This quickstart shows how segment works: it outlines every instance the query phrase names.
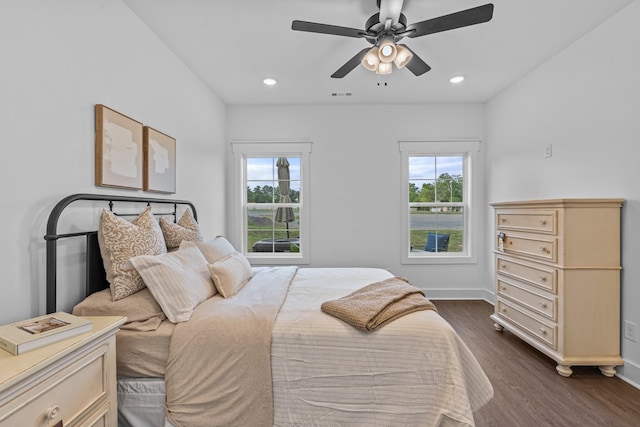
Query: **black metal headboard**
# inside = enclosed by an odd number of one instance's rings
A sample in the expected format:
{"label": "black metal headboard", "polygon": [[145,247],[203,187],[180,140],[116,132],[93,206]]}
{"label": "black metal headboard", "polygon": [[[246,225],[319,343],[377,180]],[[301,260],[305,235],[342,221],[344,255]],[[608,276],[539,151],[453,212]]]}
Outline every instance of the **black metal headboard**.
{"label": "black metal headboard", "polygon": [[[179,205],[188,205],[197,221],[197,213],[195,207],[191,202],[183,200],[164,199],[94,194],[73,194],[59,201],[52,210],[48,219],[46,234],[44,238],[46,242],[46,308],[47,314],[55,312],[57,308],[57,241],[64,238],[86,236],[86,295],[104,289],[108,287],[103,263],[98,244],[97,230],[79,232],[63,234],[57,234],[58,219],[67,206],[77,201],[103,201],[108,202],[109,210],[114,211],[114,202],[123,202],[129,205],[143,203],[147,205],[156,204],[173,205],[173,212],[162,212],[153,214],[160,216],[172,215],[176,222]],[[136,216],[140,213],[121,213],[113,212],[117,215],[124,216]]]}

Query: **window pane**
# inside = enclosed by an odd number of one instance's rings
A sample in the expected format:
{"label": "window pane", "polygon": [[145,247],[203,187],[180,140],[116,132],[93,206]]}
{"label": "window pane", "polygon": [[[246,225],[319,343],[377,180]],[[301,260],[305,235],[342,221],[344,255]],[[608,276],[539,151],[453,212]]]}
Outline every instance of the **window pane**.
{"label": "window pane", "polygon": [[411,180],[409,183],[409,202],[435,202],[435,190],[436,180]]}
{"label": "window pane", "polygon": [[247,181],[264,181],[273,182],[277,179],[277,175],[275,175],[275,165],[276,159],[269,157],[247,157],[246,161]]}
{"label": "window pane", "polygon": [[247,208],[247,246],[248,252],[265,252],[269,253],[286,252],[299,252],[300,244],[299,240],[300,234],[300,209],[297,207],[282,207],[280,208]]}
{"label": "window pane", "polygon": [[[447,252],[463,252],[464,219],[462,207],[443,206],[417,209],[413,207],[410,211],[410,245],[412,251]],[[433,245],[427,247],[429,233],[433,234],[432,241]]]}
{"label": "window pane", "polygon": [[418,179],[435,179],[436,177],[435,167],[436,163],[436,158],[431,156],[422,156],[418,157],[409,157],[409,180]]}

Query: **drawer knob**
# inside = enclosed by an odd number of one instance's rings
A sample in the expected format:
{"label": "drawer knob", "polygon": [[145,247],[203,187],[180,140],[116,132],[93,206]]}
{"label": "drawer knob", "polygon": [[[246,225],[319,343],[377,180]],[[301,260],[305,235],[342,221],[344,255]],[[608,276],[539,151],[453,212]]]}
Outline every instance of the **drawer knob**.
{"label": "drawer knob", "polygon": [[545,276],[540,276],[540,281],[543,282],[543,283],[547,281],[547,277]]}
{"label": "drawer knob", "polygon": [[507,287],[505,286],[500,286],[500,288],[502,291],[506,291],[507,289]]}
{"label": "drawer knob", "polygon": [[502,223],[506,223],[507,221],[508,220],[504,217],[501,217],[501,221]]}
{"label": "drawer knob", "polygon": [[546,309],[548,307],[547,303],[543,302],[540,302],[539,304],[541,308]]}
{"label": "drawer knob", "polygon": [[502,270],[506,270],[507,268],[508,267],[504,264],[502,264],[501,267]]}
{"label": "drawer knob", "polygon": [[503,307],[501,310],[501,311],[506,313],[507,311],[507,309]]}
{"label": "drawer knob", "polygon": [[539,330],[542,335],[547,335],[547,330],[544,328],[540,328]]}
{"label": "drawer knob", "polygon": [[550,254],[550,250],[545,247],[541,247],[541,251],[546,254]]}
{"label": "drawer knob", "polygon": [[541,220],[540,223],[543,227],[544,226],[547,224],[547,221],[545,220]]}
{"label": "drawer knob", "polygon": [[46,419],[51,420],[55,419],[59,414],[60,410],[60,407],[56,405],[56,406],[51,407],[48,409],[47,410],[45,414]]}

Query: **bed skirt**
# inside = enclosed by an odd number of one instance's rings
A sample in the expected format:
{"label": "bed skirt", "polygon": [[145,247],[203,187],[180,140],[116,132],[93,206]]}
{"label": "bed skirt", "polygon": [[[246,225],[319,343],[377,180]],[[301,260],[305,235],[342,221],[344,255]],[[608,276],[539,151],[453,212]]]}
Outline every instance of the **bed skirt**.
{"label": "bed skirt", "polygon": [[118,410],[118,427],[125,427],[156,426],[160,427],[165,426],[165,402],[166,396],[164,379],[155,378],[124,378],[117,381]]}

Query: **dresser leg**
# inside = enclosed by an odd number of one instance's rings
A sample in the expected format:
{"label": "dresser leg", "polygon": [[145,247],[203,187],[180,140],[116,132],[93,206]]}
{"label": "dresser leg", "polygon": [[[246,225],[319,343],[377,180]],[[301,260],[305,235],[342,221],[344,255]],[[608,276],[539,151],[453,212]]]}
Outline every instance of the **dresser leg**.
{"label": "dresser leg", "polygon": [[573,372],[570,366],[564,365],[560,365],[559,363],[556,368],[557,372],[562,376],[566,377],[570,377],[571,376]]}
{"label": "dresser leg", "polygon": [[615,366],[607,365],[605,366],[600,366],[599,368],[601,372],[604,376],[611,377],[612,377],[616,374],[616,370]]}
{"label": "dresser leg", "polygon": [[494,323],[494,327],[498,332],[502,332],[504,328],[503,327],[503,326],[497,323]]}

